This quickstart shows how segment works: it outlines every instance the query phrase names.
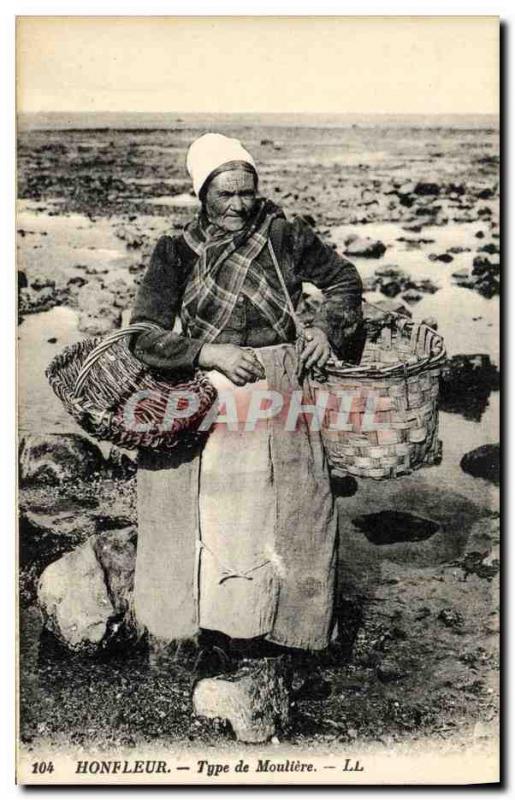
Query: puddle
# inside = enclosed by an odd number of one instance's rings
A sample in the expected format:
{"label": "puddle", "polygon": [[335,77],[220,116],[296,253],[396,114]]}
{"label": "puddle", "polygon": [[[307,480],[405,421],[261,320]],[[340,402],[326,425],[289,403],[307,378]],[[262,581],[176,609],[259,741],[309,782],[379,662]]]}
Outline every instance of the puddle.
{"label": "puddle", "polygon": [[[371,277],[378,268],[391,264],[396,266],[418,280],[428,278],[441,288],[433,294],[424,294],[419,302],[409,307],[414,320],[420,321],[425,318],[434,317],[438,322],[438,331],[444,337],[448,355],[483,353],[489,354],[494,363],[499,364],[499,342],[496,334],[499,317],[499,297],[485,298],[472,290],[456,286],[451,276],[457,269],[470,268],[479,242],[474,236],[478,229],[488,233],[488,228],[484,223],[476,222],[441,226],[424,226],[420,234],[407,233],[400,225],[393,223],[337,226],[331,230],[331,238],[343,253],[345,240],[351,233],[381,240],[387,247],[384,256],[378,259],[352,257],[353,261],[363,278]],[[470,247],[472,251],[454,255],[452,263],[432,262],[427,258],[430,253],[441,253],[456,245]],[[399,237],[434,239],[434,243],[422,245],[420,249],[415,249],[406,242],[399,241]],[[379,292],[368,292],[364,296],[365,300],[374,303],[386,298]]]}
{"label": "puddle", "polygon": [[[18,362],[18,408],[20,433],[65,432],[80,432],[79,428],[68,414],[50,387],[44,373],[51,359],[66,346],[83,338],[77,327],[77,312],[62,305],[41,313],[28,315],[18,329],[18,345],[19,349]],[[56,338],[55,342],[47,341]]]}
{"label": "puddle", "polygon": [[137,255],[130,256],[124,244],[115,234],[113,221],[103,218],[93,221],[84,215],[74,213],[54,215],[39,211],[41,204],[29,201],[19,202],[17,217],[17,230],[32,231],[39,235],[20,237],[17,256],[18,267],[26,271],[30,279],[39,274],[55,280],[57,285],[64,284],[70,276],[77,274],[77,268],[97,268],[103,264],[107,270],[126,267],[127,263],[137,259]]}
{"label": "puddle", "polygon": [[175,207],[185,207],[195,209],[199,207],[198,199],[186,193],[176,195],[148,198],[141,198],[141,202],[149,205]]}
{"label": "puddle", "polygon": [[392,544],[399,542],[416,542],[425,540],[433,536],[441,527],[433,521],[404,512],[388,510],[359,517],[352,520],[353,525],[363,532],[369,542],[378,545]]}

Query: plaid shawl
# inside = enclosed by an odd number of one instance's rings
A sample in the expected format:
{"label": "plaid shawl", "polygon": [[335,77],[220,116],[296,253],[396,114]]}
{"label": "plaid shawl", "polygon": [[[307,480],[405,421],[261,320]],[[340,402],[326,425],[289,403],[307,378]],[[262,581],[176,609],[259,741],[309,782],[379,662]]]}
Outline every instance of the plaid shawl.
{"label": "plaid shawl", "polygon": [[184,294],[181,313],[182,326],[192,337],[207,342],[213,341],[227,324],[239,295],[243,294],[261,312],[284,341],[288,341],[292,320],[281,286],[273,287],[254,261],[267,244],[270,226],[273,220],[284,215],[280,208],[269,200],[259,199],[250,223],[242,231],[227,234],[208,222],[202,213],[185,228],[183,235],[188,245],[198,256]]}

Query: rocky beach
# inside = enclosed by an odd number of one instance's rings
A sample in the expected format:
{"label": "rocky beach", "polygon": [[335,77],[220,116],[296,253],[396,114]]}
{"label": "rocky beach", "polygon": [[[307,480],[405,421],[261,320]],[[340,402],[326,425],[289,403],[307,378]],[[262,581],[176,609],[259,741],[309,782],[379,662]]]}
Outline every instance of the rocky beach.
{"label": "rocky beach", "polygon": [[[333,474],[340,521],[337,639],[310,682],[297,686],[283,739],[294,746],[332,749],[362,743],[392,746],[422,738],[459,745],[490,740],[497,735],[500,537],[499,522],[499,301],[500,279],[499,198],[499,131],[494,121],[357,123],[230,119],[205,121],[193,117],[102,122],[84,116],[79,120],[22,120],[18,143],[18,405],[20,448],[20,733],[23,744],[32,748],[46,742],[103,747],[166,743],[231,747],[232,733],[228,726],[192,716],[190,668],[194,654],[149,653],[131,627],[131,590],[137,534],[134,454],[91,440],[66,412],[44,378],[47,365],[60,350],[86,336],[108,333],[126,322],[134,294],[159,235],[179,231],[197,208],[183,161],[190,141],[209,128],[240,138],[254,155],[259,166],[260,190],[290,214],[302,214],[324,239],[355,263],[364,281],[366,301],[428,323],[444,337],[448,356],[441,376],[439,430],[444,455],[440,464],[385,482]],[[65,594],[72,573],[78,590],[74,599]],[[305,286],[306,309],[317,294]]]}

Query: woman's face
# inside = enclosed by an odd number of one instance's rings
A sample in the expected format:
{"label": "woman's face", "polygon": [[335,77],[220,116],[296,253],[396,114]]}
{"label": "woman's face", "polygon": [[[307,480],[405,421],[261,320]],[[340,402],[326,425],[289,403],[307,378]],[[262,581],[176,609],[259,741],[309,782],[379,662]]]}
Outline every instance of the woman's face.
{"label": "woman's face", "polygon": [[205,211],[210,221],[227,232],[234,232],[242,229],[246,225],[256,200],[256,184],[254,175],[243,169],[235,169],[217,174],[210,182],[205,195]]}

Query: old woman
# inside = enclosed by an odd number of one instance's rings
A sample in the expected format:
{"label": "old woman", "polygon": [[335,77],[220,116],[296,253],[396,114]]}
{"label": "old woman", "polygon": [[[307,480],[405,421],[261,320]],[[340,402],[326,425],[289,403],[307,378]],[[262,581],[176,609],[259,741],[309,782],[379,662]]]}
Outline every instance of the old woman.
{"label": "old woman", "polygon": [[[201,631],[212,671],[227,668],[236,651],[251,652],[254,644],[314,651],[326,648],[333,632],[337,521],[328,468],[305,377],[325,365],[332,352],[343,355],[349,334],[356,330],[361,314],[361,281],[354,266],[323,242],[302,218],[288,219],[278,206],[258,194],[258,176],[254,159],[238,140],[209,132],[191,143],[186,164],[202,208],[181,234],[159,238],[136,297],[131,321],[152,321],[160,329],[139,335],[133,351],[147,366],[168,371],[203,369],[219,391],[219,414],[203,447],[166,454],[140,450],[138,469],[138,542],[134,602],[136,619],[155,639],[166,642],[196,639]],[[322,290],[324,300],[298,346],[299,330],[295,315],[306,281]],[[279,413],[265,413],[275,403],[282,407]],[[254,420],[249,422],[248,409],[253,408]]]}

